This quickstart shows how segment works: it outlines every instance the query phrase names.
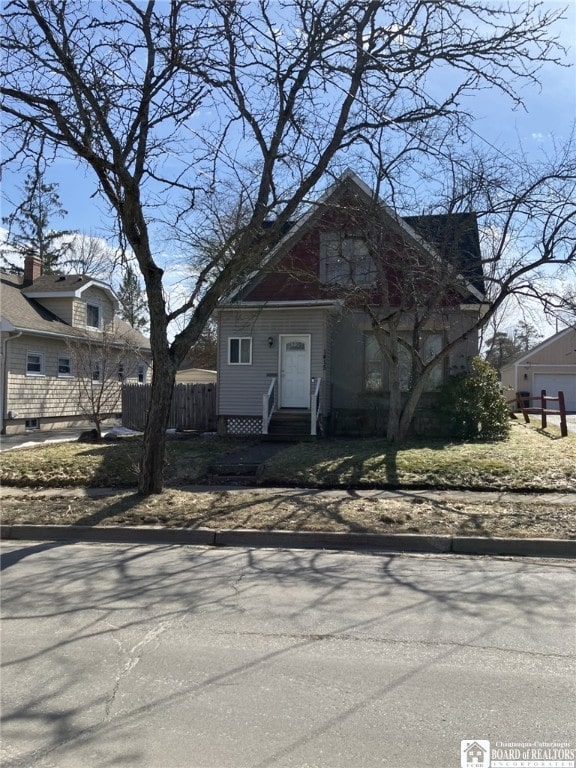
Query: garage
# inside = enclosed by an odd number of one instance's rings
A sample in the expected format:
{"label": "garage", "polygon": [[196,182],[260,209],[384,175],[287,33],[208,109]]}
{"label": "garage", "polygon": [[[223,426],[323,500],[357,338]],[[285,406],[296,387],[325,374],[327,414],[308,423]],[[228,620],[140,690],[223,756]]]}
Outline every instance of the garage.
{"label": "garage", "polygon": [[[539,396],[542,389],[548,393],[546,394],[555,396],[559,390],[564,392],[566,410],[569,412],[576,412],[576,375],[568,373],[545,373],[539,374],[534,374],[533,381],[533,396]],[[551,404],[551,407],[558,407]]]}

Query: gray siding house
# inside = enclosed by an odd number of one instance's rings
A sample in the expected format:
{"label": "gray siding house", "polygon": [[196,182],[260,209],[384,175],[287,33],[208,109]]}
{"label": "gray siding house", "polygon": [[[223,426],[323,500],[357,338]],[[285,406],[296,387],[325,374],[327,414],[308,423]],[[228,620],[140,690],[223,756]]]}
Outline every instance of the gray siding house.
{"label": "gray siding house", "polygon": [[[220,434],[251,435],[288,431],[298,424],[301,434],[368,434],[380,432],[387,413],[387,368],[374,337],[371,310],[406,305],[398,330],[407,340],[412,332],[419,301],[408,307],[404,286],[414,275],[401,275],[407,248],[439,263],[443,258],[438,241],[448,241],[446,219],[437,216],[401,219],[378,200],[376,213],[373,194],[354,173],[347,171],[286,233],[263,261],[261,269],[219,305],[216,314],[218,325],[218,421]],[[459,276],[426,319],[423,344],[429,355],[437,355],[455,339],[464,336],[435,369],[427,387],[432,395],[450,372],[466,369],[470,358],[479,353],[477,333],[471,329],[485,305],[477,226],[473,213],[451,219],[451,226],[465,224],[465,236],[458,235]],[[413,282],[423,291],[426,266],[421,266]],[[407,359],[399,360],[401,378],[407,376]],[[454,252],[454,236],[451,232],[451,248]],[[429,232],[429,241],[419,233]]]}

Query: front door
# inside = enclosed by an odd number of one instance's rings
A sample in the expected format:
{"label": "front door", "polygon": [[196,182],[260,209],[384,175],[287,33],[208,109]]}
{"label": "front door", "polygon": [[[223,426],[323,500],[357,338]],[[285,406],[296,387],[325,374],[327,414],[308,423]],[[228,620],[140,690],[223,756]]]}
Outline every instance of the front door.
{"label": "front door", "polygon": [[280,335],[280,369],[281,373],[280,380],[280,407],[287,408],[308,408],[310,395],[310,335]]}

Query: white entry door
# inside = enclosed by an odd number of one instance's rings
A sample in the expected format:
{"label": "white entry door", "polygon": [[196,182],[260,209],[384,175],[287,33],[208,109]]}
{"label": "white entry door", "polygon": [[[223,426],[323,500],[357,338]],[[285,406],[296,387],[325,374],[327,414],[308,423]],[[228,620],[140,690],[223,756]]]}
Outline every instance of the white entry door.
{"label": "white entry door", "polygon": [[280,335],[280,407],[289,408],[309,408],[310,388],[310,335]]}

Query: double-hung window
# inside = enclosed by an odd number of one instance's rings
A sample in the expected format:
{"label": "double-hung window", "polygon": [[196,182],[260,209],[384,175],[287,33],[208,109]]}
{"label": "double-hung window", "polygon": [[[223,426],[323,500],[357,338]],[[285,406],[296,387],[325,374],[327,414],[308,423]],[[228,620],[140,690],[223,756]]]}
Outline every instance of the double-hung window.
{"label": "double-hung window", "polygon": [[100,360],[93,360],[92,363],[92,375],[91,373],[92,382],[97,383],[102,381],[102,364]]}
{"label": "double-hung window", "polygon": [[250,365],[252,361],[252,337],[234,337],[229,339],[228,356],[228,363],[235,365]]}
{"label": "double-hung window", "polygon": [[86,306],[86,324],[88,328],[100,330],[101,326],[101,309],[98,304],[94,304],[88,303]]}
{"label": "double-hung window", "polygon": [[58,377],[68,377],[72,376],[72,365],[71,360],[69,356],[58,356]]}
{"label": "double-hung window", "polygon": [[33,352],[28,352],[26,362],[26,374],[39,376],[44,375],[44,357],[43,353]]}

